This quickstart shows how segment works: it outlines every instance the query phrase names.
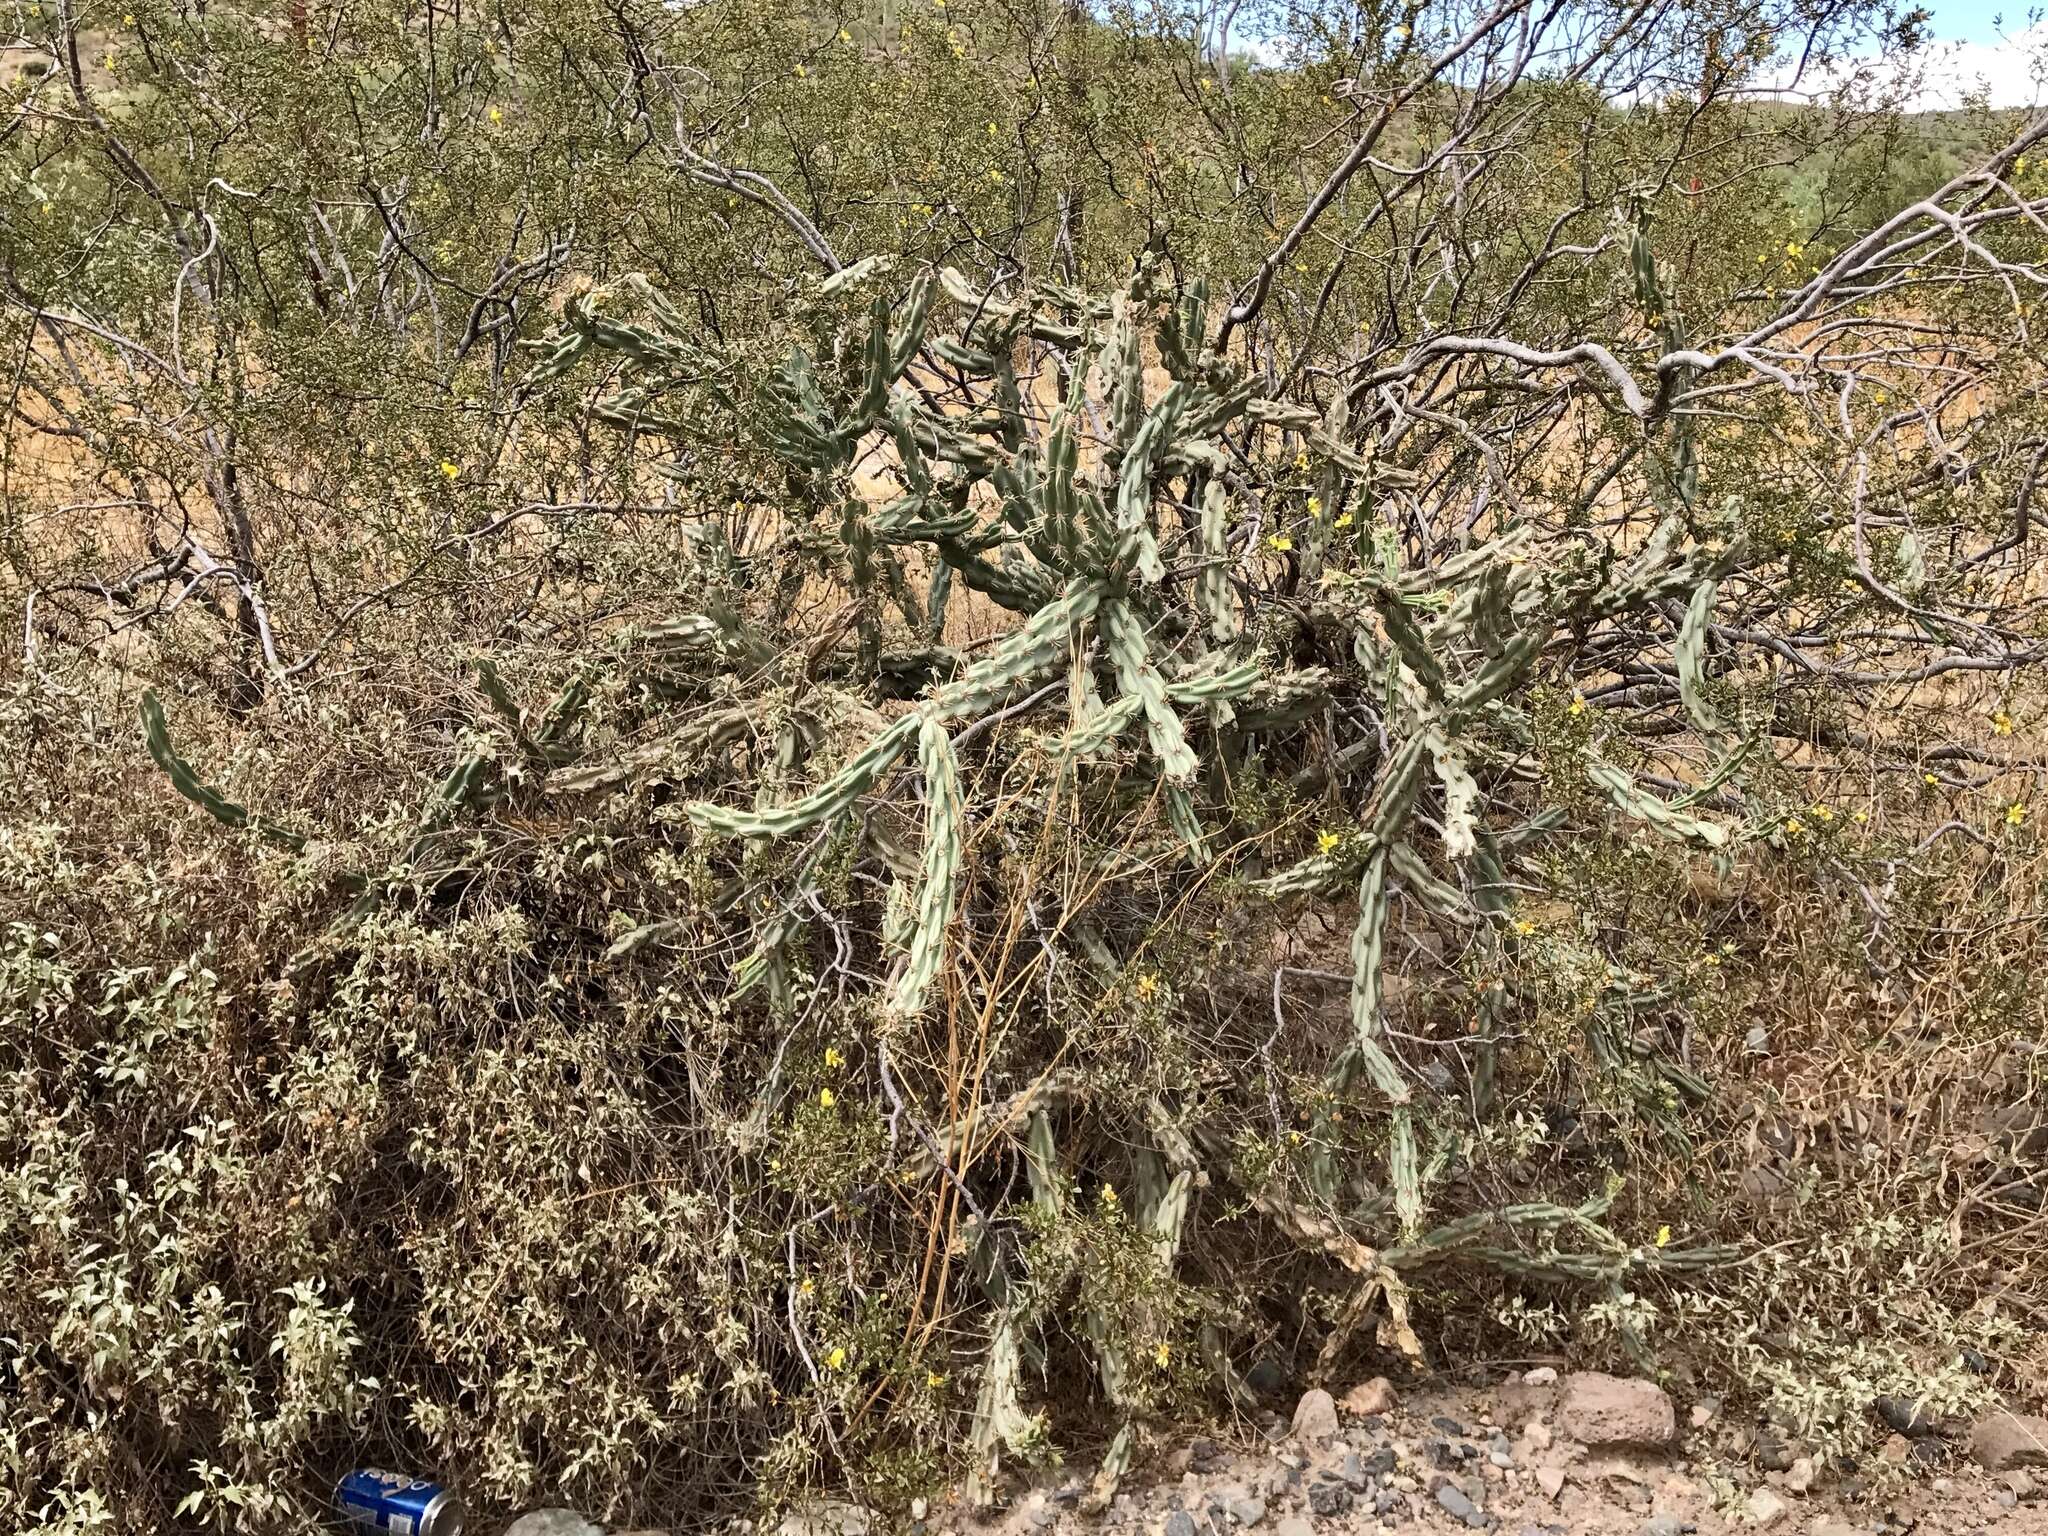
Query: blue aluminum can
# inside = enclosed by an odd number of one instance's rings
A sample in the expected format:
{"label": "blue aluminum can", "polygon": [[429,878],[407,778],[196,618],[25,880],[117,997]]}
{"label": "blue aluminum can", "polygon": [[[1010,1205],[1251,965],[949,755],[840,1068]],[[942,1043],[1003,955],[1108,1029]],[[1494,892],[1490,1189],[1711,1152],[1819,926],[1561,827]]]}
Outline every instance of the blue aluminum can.
{"label": "blue aluminum can", "polygon": [[345,1522],[353,1529],[383,1533],[387,1536],[461,1536],[464,1518],[455,1494],[428,1480],[377,1469],[358,1469],[347,1474],[336,1488],[335,1500]]}

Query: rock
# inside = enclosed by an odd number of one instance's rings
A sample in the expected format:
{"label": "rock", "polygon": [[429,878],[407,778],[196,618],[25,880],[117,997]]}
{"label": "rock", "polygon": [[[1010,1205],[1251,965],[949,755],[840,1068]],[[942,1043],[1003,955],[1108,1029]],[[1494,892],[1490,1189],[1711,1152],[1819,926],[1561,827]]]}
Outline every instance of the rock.
{"label": "rock", "polygon": [[1298,1516],[1292,1516],[1281,1520],[1274,1529],[1274,1536],[1315,1536],[1314,1529],[1310,1522]]}
{"label": "rock", "polygon": [[1523,1373],[1520,1379],[1521,1384],[1530,1387],[1554,1386],[1558,1380],[1558,1373],[1553,1367],[1540,1366]]}
{"label": "rock", "polygon": [[1049,1505],[1039,1503],[1028,1510],[1028,1518],[1032,1526],[1040,1530],[1050,1529],[1058,1521],[1058,1511]]}
{"label": "rock", "polygon": [[1169,1513],[1166,1519],[1164,1528],[1165,1536],[1196,1536],[1197,1527],[1193,1518],[1187,1511],[1178,1509]]}
{"label": "rock", "polygon": [[1904,1436],[1896,1433],[1889,1436],[1879,1449],[1879,1458],[1890,1465],[1902,1467],[1910,1455],[1912,1443]]}
{"label": "rock", "polygon": [[1910,1438],[1918,1438],[1932,1435],[1938,1432],[1938,1422],[1922,1403],[1899,1394],[1885,1394],[1874,1400],[1873,1407],[1878,1416],[1889,1428]]}
{"label": "rock", "polygon": [[1339,1432],[1339,1424],[1335,1402],[1326,1390],[1312,1389],[1301,1396],[1292,1418],[1292,1433],[1298,1439],[1309,1441],[1327,1440]]}
{"label": "rock", "polygon": [[1651,1382],[1616,1377],[1596,1372],[1576,1372],[1565,1380],[1560,1419],[1565,1431],[1588,1445],[1659,1449],[1668,1446],[1676,1435],[1676,1412],[1668,1395]]}
{"label": "rock", "polygon": [[1485,1529],[1488,1524],[1488,1518],[1463,1491],[1450,1482],[1438,1485],[1434,1495],[1438,1505],[1455,1518],[1461,1520],[1471,1529]]}
{"label": "rock", "polygon": [[1702,1429],[1711,1424],[1718,1415],[1721,1405],[1717,1398],[1708,1398],[1695,1403],[1690,1411],[1690,1424],[1693,1429]]}
{"label": "rock", "polygon": [[[872,1521],[871,1512],[860,1506],[846,1503],[824,1502],[801,1507],[786,1514],[776,1527],[776,1536],[866,1536]],[[574,1527],[564,1527],[561,1536],[584,1536]],[[505,1536],[530,1536],[516,1526]],[[532,1536],[553,1536],[552,1532],[537,1531]]]}
{"label": "rock", "polygon": [[1351,1508],[1353,1497],[1350,1491],[1340,1483],[1318,1481],[1309,1485],[1308,1500],[1312,1512],[1318,1516],[1329,1517],[1341,1516]]}
{"label": "rock", "polygon": [[1644,1522],[1638,1529],[1638,1536],[1682,1536],[1690,1528],[1676,1516],[1668,1515],[1661,1515]]}
{"label": "rock", "polygon": [[1565,1474],[1562,1469],[1547,1466],[1538,1468],[1534,1474],[1537,1485],[1544,1495],[1553,1501],[1560,1497],[1566,1481]]}
{"label": "rock", "polygon": [[1245,1382],[1253,1391],[1266,1396],[1277,1394],[1287,1385],[1287,1373],[1279,1362],[1270,1357],[1261,1357],[1250,1366],[1245,1374]]}
{"label": "rock", "polygon": [[922,1497],[912,1499],[910,1506],[910,1515],[913,1520],[922,1521],[928,1516],[928,1501]]}
{"label": "rock", "polygon": [[1745,1506],[1745,1516],[1748,1522],[1759,1529],[1769,1529],[1783,1520],[1790,1512],[1790,1507],[1784,1499],[1771,1489],[1765,1488],[1752,1493]]}
{"label": "rock", "polygon": [[[506,1536],[603,1536],[602,1529],[571,1509],[551,1507],[533,1511],[519,1517],[507,1530]],[[785,1528],[789,1522],[787,1517],[784,1522]]]}
{"label": "rock", "polygon": [[1987,1470],[2000,1471],[2025,1467],[2048,1467],[2048,1419],[2001,1411],[1980,1419],[1972,1429],[1970,1447],[1972,1457]]}
{"label": "rock", "polygon": [[1355,1493],[1363,1492],[1369,1487],[1371,1480],[1364,1467],[1363,1459],[1356,1452],[1345,1455],[1336,1470],[1337,1477]]}
{"label": "rock", "polygon": [[1432,1426],[1448,1436],[1461,1439],[1466,1436],[1467,1430],[1460,1422],[1445,1415],[1436,1415],[1430,1421]]}
{"label": "rock", "polygon": [[1785,1487],[1793,1493],[1804,1494],[1811,1488],[1817,1475],[1815,1464],[1811,1458],[1802,1456],[1794,1460],[1786,1472]]}
{"label": "rock", "polygon": [[2008,1488],[2022,1501],[2030,1501],[2039,1490],[2035,1479],[2024,1471],[2016,1470],[2005,1475],[2003,1480]]}
{"label": "rock", "polygon": [[1754,1435],[1753,1450],[1757,1465],[1766,1472],[1783,1472],[1789,1470],[1797,1458],[1789,1442],[1773,1425],[1763,1424],[1758,1427]]}
{"label": "rock", "polygon": [[1504,1471],[1514,1465],[1510,1453],[1498,1450],[1493,1450],[1488,1453],[1489,1464],[1493,1467]]}
{"label": "rock", "polygon": [[1257,1525],[1266,1516],[1267,1508],[1264,1500],[1252,1495],[1229,1500],[1226,1507],[1231,1518],[1241,1527],[1249,1528]]}
{"label": "rock", "polygon": [[1382,1375],[1356,1385],[1347,1392],[1340,1403],[1344,1411],[1356,1417],[1365,1417],[1387,1414],[1397,1405],[1398,1397],[1389,1380]]}
{"label": "rock", "polygon": [[1550,1426],[1540,1418],[1532,1418],[1524,1425],[1522,1436],[1525,1443],[1534,1451],[1540,1452],[1547,1450],[1552,1446],[1554,1438]]}

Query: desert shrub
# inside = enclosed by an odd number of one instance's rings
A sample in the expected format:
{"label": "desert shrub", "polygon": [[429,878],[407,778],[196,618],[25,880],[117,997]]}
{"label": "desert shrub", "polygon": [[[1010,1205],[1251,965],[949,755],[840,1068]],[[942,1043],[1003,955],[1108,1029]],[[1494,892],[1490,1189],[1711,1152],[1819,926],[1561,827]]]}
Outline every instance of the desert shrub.
{"label": "desert shrub", "polygon": [[[2042,874],[2029,761],[2041,697],[2029,510],[2043,463],[2034,304],[2044,125],[1987,115],[1932,201],[1847,223],[1838,206],[1895,185],[1897,115],[1849,97],[1840,122],[1880,147],[1821,166],[1819,215],[1758,146],[1801,152],[1816,120],[1743,106],[1783,16],[1745,8],[1710,40],[1690,10],[1581,43],[1577,81],[1537,78],[1508,14],[1378,17],[1338,48],[1305,20],[1284,67],[1215,59],[1188,36],[1064,13],[1062,88],[1040,93],[1021,42],[1036,18],[967,5],[825,26],[747,6],[450,15],[376,6],[140,17],[99,35],[63,6],[30,31],[56,67],[20,84],[7,250],[21,407],[7,446],[7,595],[23,621],[0,707],[0,1039],[5,1041],[0,1512],[48,1529],[302,1529],[347,1464],[437,1467],[488,1509],[553,1497],[651,1517],[844,1482],[883,1503],[1064,1452],[1126,1466],[1157,1427],[1252,1405],[1251,1378],[1307,1379],[1516,1351],[1671,1373],[1742,1397],[1830,1447],[1860,1447],[1879,1391],[1962,1409],[2032,1381],[2043,1109],[2033,930]],[[1704,82],[1697,111],[1650,103],[1671,70]],[[242,101],[247,134],[183,129]]]}

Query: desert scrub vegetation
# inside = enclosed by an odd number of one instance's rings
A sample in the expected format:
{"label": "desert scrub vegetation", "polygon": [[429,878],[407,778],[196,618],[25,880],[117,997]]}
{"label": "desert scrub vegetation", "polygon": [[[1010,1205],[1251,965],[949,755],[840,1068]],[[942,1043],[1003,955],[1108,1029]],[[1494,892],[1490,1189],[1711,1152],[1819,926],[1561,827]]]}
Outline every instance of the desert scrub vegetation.
{"label": "desert scrub vegetation", "polygon": [[10,400],[0,486],[10,647],[0,683],[0,1391],[0,1513],[23,1529],[300,1531],[353,1461],[437,1468],[487,1510],[546,1495],[650,1517],[849,1484],[884,1506],[1021,1461],[1088,1452],[1109,1484],[1165,1427],[1249,1406],[1260,1382],[1565,1356],[1708,1383],[1829,1447],[1861,1447],[1880,1392],[1957,1408],[2042,1389],[2043,1089],[2040,492],[2048,118],[2002,109],[1920,120],[1837,59],[1900,55],[1920,19],[1766,3],[1317,7],[1220,17],[965,0],[842,13],[757,5],[59,4],[9,15],[3,278]]}

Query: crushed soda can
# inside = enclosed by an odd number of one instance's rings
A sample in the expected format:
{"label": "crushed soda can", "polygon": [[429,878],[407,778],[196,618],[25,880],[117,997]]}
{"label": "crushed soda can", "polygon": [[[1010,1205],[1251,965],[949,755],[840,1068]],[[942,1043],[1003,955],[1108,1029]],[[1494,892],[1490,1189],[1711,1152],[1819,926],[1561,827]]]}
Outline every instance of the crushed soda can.
{"label": "crushed soda can", "polygon": [[336,1487],[335,1502],[346,1524],[353,1529],[393,1536],[461,1536],[464,1526],[463,1511],[454,1493],[431,1481],[368,1467],[349,1472]]}

